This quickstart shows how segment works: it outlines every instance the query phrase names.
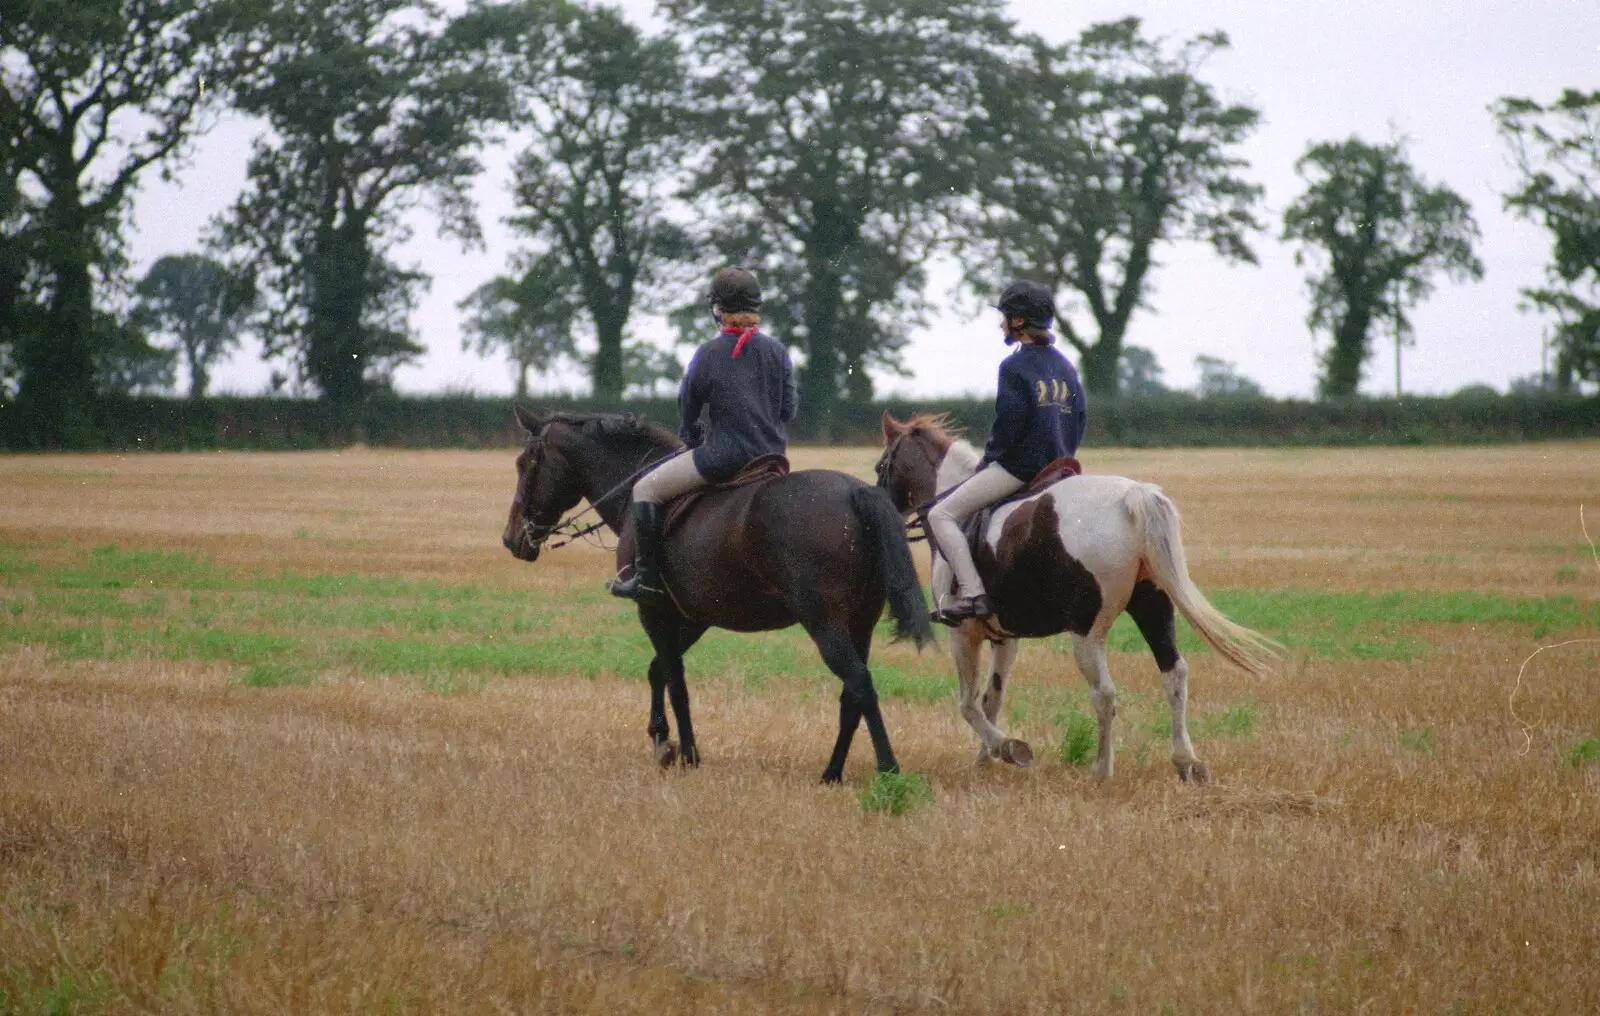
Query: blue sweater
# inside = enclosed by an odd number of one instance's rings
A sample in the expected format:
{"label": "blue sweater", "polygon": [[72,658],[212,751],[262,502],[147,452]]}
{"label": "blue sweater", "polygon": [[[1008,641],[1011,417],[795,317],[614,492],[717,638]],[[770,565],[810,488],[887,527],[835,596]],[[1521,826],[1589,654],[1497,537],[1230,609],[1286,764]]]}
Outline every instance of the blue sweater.
{"label": "blue sweater", "polygon": [[786,425],[796,413],[796,388],[791,360],[783,344],[759,331],[752,334],[737,360],[732,357],[738,334],[723,333],[700,347],[692,359],[679,389],[680,439],[690,442],[703,409],[709,411],[709,435],[692,453],[697,471],[711,483],[729,480],[745,466],[760,456],[786,453]]}
{"label": "blue sweater", "polygon": [[1075,454],[1086,428],[1086,404],[1077,371],[1055,347],[1023,343],[1000,364],[995,423],[984,449],[983,466],[993,461],[1024,482],[1030,482],[1044,467],[1057,458]]}

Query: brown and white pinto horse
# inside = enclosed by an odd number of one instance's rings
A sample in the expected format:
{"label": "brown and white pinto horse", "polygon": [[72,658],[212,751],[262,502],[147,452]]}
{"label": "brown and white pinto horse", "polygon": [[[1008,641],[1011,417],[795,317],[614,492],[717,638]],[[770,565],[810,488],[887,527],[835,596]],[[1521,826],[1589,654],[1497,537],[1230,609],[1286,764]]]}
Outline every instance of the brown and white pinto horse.
{"label": "brown and white pinto horse", "polygon": [[[661,765],[698,763],[682,657],[710,626],[749,633],[801,624],[817,647],[826,665],[842,682],[838,735],[822,781],[839,782],[856,728],[865,720],[880,772],[898,770],[867,663],[873,634],[887,604],[899,635],[915,639],[919,647],[933,635],[901,518],[883,492],[850,475],[830,470],[802,470],[756,485],[707,493],[663,541],[664,576],[671,596],[640,600],[637,613],[656,654],[648,669],[652,703],[647,731]],[[530,413],[518,407],[515,414],[528,436],[517,462],[517,484],[502,542],[520,560],[535,562],[563,516],[583,499],[621,539],[617,548],[619,568],[632,561],[632,529],[624,530],[631,480],[641,467],[683,448],[675,435],[638,417],[590,413]],[[664,701],[670,695],[682,749],[671,742]]]}
{"label": "brown and white pinto horse", "polygon": [[[1112,731],[1116,690],[1107,665],[1105,638],[1114,620],[1126,610],[1136,623],[1159,666],[1172,717],[1172,761],[1181,780],[1209,781],[1209,769],[1196,755],[1186,727],[1188,666],[1176,646],[1175,609],[1223,659],[1251,673],[1263,673],[1278,644],[1223,617],[1189,578],[1176,507],[1157,486],[1121,477],[1085,474],[1057,482],[1035,495],[995,510],[974,559],[995,608],[998,630],[969,619],[951,633],[951,649],[960,681],[960,712],[981,739],[980,760],[997,759],[1021,766],[1031,763],[1032,750],[997,727],[1006,682],[1017,653],[1017,638],[1071,633],[1075,661],[1092,688],[1098,723],[1098,752],[1093,771],[1097,778],[1110,779],[1114,766]],[[951,432],[943,415],[915,414],[903,425],[884,413],[885,450],[877,465],[878,483],[905,514],[974,474],[980,452]],[[950,567],[935,553],[933,580],[936,602],[950,587]],[[980,701],[978,674],[983,643],[991,643],[991,676]]]}

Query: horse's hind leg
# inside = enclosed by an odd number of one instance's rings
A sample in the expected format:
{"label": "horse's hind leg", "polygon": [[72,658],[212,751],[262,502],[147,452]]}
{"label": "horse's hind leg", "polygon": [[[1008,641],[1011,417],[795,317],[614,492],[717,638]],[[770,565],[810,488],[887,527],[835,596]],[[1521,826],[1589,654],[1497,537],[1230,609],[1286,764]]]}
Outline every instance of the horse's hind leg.
{"label": "horse's hind leg", "polygon": [[1113,724],[1115,713],[1116,688],[1110,674],[1105,652],[1104,631],[1097,626],[1086,635],[1072,635],[1073,657],[1092,689],[1092,696],[1098,723],[1098,752],[1091,774],[1099,780],[1109,780],[1114,772]]}
{"label": "horse's hind leg", "polygon": [[[865,719],[875,752],[878,772],[899,772],[899,767],[893,753],[863,650],[858,650],[856,643],[864,640],[854,639],[844,629],[833,627],[815,627],[808,624],[807,629],[827,666],[843,683],[840,699],[840,722],[835,747],[822,777],[824,783],[839,783],[857,725]],[[866,640],[871,640],[869,627]]]}
{"label": "horse's hind leg", "polygon": [[1173,605],[1169,596],[1151,581],[1143,580],[1137,583],[1125,610],[1134,620],[1150,648],[1159,668],[1171,712],[1172,742],[1171,759],[1180,779],[1185,781],[1210,782],[1210,770],[1196,755],[1186,727],[1188,665],[1177,650]]}

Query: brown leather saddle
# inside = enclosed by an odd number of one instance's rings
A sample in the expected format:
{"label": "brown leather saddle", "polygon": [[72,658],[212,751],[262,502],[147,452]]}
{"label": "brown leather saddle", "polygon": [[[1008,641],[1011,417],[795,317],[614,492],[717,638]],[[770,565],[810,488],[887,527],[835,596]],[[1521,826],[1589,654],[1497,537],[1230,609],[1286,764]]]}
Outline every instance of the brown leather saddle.
{"label": "brown leather saddle", "polygon": [[791,468],[787,457],[780,455],[768,455],[755,459],[729,480],[695,489],[670,500],[665,507],[663,535],[671,534],[683,521],[701,499],[710,494],[768,482],[788,474]]}

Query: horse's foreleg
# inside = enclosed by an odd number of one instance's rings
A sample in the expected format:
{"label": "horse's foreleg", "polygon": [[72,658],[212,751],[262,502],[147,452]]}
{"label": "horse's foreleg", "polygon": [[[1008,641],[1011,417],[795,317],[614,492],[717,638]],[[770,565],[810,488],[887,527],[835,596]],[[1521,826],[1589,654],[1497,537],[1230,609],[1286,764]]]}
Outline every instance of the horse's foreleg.
{"label": "horse's foreleg", "polygon": [[664,661],[659,655],[651,660],[648,673],[651,695],[650,719],[647,730],[657,762],[664,767],[672,766],[678,756],[677,747],[670,741],[670,730],[665,712],[665,695],[667,684],[667,670]]}
{"label": "horse's foreleg", "polygon": [[[675,612],[648,605],[640,605],[640,620],[656,654],[650,668],[651,700],[651,716],[648,730],[654,745],[657,760],[664,766],[680,761],[686,765],[698,765],[700,760],[695,742],[682,656],[705,630],[704,626],[690,624]],[[675,750],[672,746],[664,708],[663,693],[670,699],[681,743]]]}
{"label": "horse's foreleg", "polygon": [[1116,690],[1110,674],[1105,651],[1104,632],[1097,628],[1085,636],[1073,635],[1072,642],[1074,657],[1079,668],[1090,685],[1098,723],[1098,752],[1091,774],[1099,780],[1109,780],[1114,772],[1113,722],[1116,710]]}
{"label": "horse's foreleg", "polygon": [[693,731],[688,693],[682,656],[678,656],[669,661],[667,675],[667,690],[679,732],[681,762],[688,766],[698,766],[700,761]]}
{"label": "horse's foreleg", "polygon": [[[1002,759],[1013,764],[1025,765],[1031,762],[1032,751],[1024,742],[1010,740],[996,724],[1006,676],[1000,672],[1001,652],[997,646],[990,656],[995,668],[985,690],[980,690],[981,654],[985,640],[982,627],[974,621],[959,626],[951,635],[951,654],[956,666],[959,684],[959,711],[981,741],[978,758],[980,762]],[[1009,671],[1010,660],[1006,660],[1006,666]]]}
{"label": "horse's foreleg", "polygon": [[[1018,639],[1013,638],[990,643],[990,656],[989,679],[982,701],[984,714],[990,723],[998,727],[998,722],[1003,706],[1005,691],[1009,684],[1012,669],[1016,660],[1020,644]],[[1007,737],[1000,745],[999,751],[1001,760],[1020,767],[1026,767],[1031,764],[1033,753],[1031,748],[1024,740]]]}

